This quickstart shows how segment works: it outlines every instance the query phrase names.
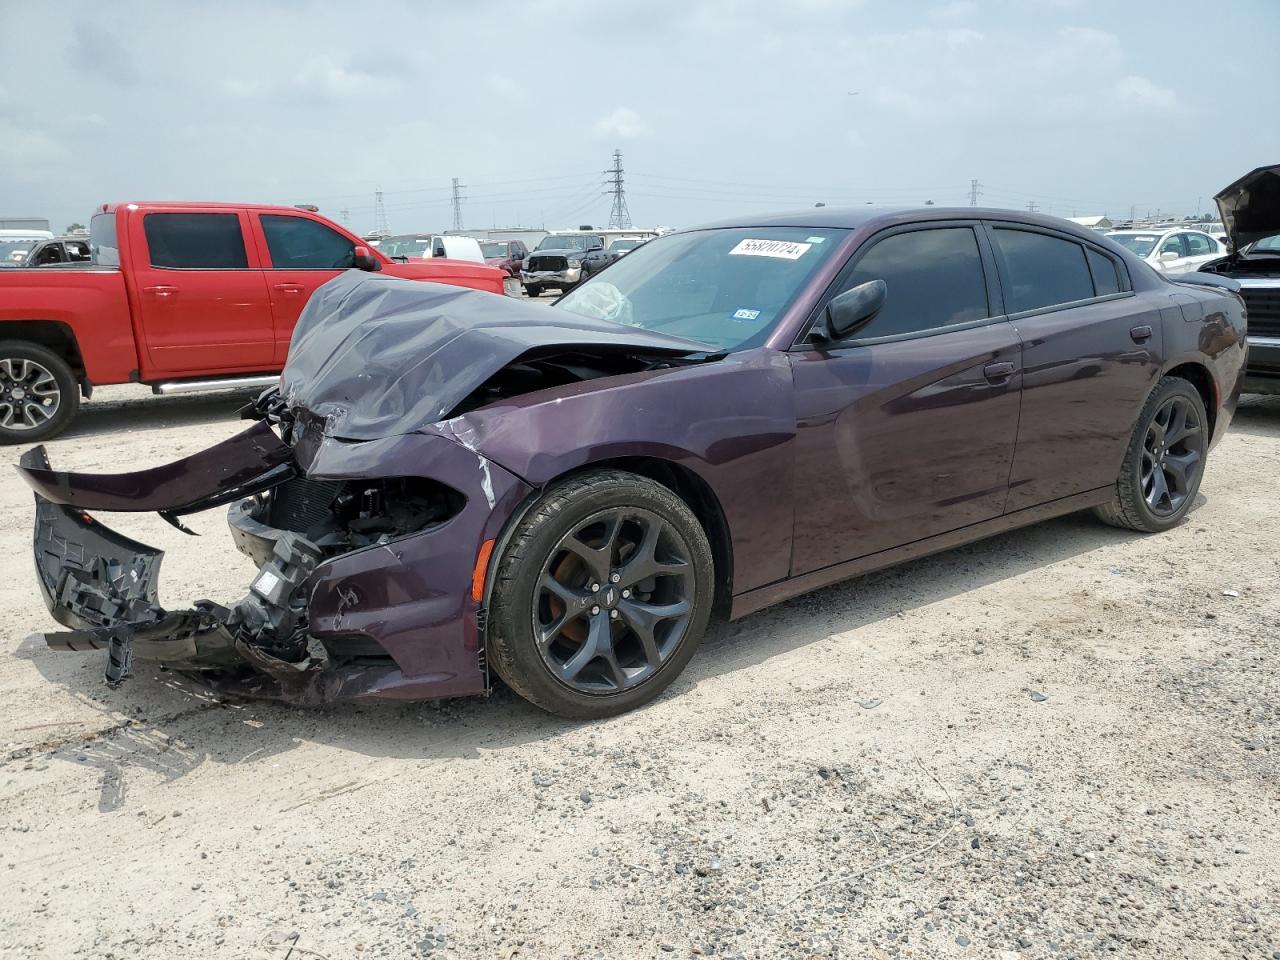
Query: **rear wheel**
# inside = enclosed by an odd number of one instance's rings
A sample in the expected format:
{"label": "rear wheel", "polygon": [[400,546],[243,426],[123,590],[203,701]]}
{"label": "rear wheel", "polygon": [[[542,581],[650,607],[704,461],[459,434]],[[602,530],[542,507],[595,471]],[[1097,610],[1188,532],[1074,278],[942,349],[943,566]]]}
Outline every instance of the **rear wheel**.
{"label": "rear wheel", "polygon": [[51,437],[62,431],[75,415],[79,405],[78,382],[66,361],[45,346],[21,341],[0,341],[0,444],[32,443]]}
{"label": "rear wheel", "polygon": [[630,710],[654,698],[673,681],[694,654],[709,619],[714,581],[712,556],[705,532],[686,503],[661,484],[627,472],[608,470],[581,475],[551,487],[519,523],[498,565],[490,608],[488,647],[493,668],[515,692],[550,712],[573,718],[601,718]]}
{"label": "rear wheel", "polygon": [[1159,532],[1173,527],[1189,512],[1200,486],[1209,442],[1208,420],[1202,398],[1189,382],[1177,377],[1166,377],[1156,386],[1139,417],[1117,482],[1113,501],[1096,508],[1096,514],[1108,524],[1144,532]]}

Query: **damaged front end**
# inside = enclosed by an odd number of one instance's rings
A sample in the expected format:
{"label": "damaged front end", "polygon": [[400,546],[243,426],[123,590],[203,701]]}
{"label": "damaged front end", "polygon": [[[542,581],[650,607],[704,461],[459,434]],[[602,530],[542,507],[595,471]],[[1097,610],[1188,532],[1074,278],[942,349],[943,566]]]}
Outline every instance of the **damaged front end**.
{"label": "damaged front end", "polygon": [[[116,685],[131,675],[134,660],[155,662],[225,693],[313,704],[363,697],[417,698],[480,692],[487,686],[472,611],[465,608],[476,548],[491,513],[482,485],[494,483],[494,469],[481,474],[475,454],[441,436],[409,436],[309,451],[312,472],[330,470],[329,477],[307,476],[268,423],[261,422],[229,440],[189,458],[151,470],[110,476],[53,471],[41,446],[21,458],[19,471],[36,492],[35,559],[40,588],[52,616],[70,630],[45,635],[54,650],[105,650],[107,681]],[[123,536],[98,522],[88,510],[155,510],[183,530],[180,517],[230,501],[229,521],[235,546],[258,566],[246,594],[229,606],[203,599],[184,611],[168,611],[157,599],[161,551]],[[480,509],[467,511],[468,494],[439,480],[413,475],[365,477],[413,461],[452,476],[480,500]],[[521,496],[518,483],[498,471],[503,496]],[[415,541],[447,527],[458,536],[427,544]]]}
{"label": "damaged front end", "polygon": [[[54,471],[41,446],[27,452],[17,468],[36,493],[35,554],[41,589],[54,618],[71,630],[46,636],[50,647],[106,650],[108,681],[127,678],[134,659],[156,661],[225,692],[314,704],[354,698],[430,699],[484,692],[489,688],[483,648],[483,595],[488,561],[507,522],[535,491],[478,449],[466,412],[532,391],[575,388],[585,381],[653,372],[713,359],[702,344],[460,288],[379,278],[353,270],[323,285],[309,300],[295,328],[280,388],[268,390],[244,413],[259,422],[220,444],[172,464],[133,473],[98,475]],[[227,605],[205,600],[176,613],[159,604],[157,588],[161,552],[101,526],[93,511],[156,512],[182,531],[184,515],[226,505],[234,543],[258,568],[244,597]]]}

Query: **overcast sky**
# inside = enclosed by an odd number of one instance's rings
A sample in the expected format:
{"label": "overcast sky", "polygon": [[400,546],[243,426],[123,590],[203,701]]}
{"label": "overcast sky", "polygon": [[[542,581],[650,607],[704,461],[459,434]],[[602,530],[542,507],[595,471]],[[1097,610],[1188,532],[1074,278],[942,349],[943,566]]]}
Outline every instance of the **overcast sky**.
{"label": "overcast sky", "polygon": [[47,216],[58,231],[105,200],[196,199],[315,204],[360,232],[374,227],[374,190],[382,186],[390,227],[397,232],[450,227],[449,179],[463,180],[465,226],[604,224],[611,206],[601,184],[613,150],[621,148],[631,217],[638,224],[684,225],[746,211],[843,204],[965,204],[971,177],[982,182],[982,203],[1071,215],[1210,211],[1213,193],[1255,165],[1280,162],[1275,56],[1280,47],[1280,3],[1275,0],[1124,2],[1117,0],[592,0],[311,2],[307,0],[58,3],[0,0],[0,215]]}

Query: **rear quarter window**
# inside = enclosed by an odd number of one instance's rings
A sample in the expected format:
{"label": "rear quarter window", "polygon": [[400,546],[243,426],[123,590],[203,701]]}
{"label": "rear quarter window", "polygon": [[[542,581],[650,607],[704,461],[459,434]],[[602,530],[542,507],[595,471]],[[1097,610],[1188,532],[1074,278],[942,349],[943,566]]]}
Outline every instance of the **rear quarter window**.
{"label": "rear quarter window", "polygon": [[1093,277],[1095,293],[1099,297],[1121,292],[1121,288],[1117,265],[1112,258],[1090,248],[1085,248],[1091,273]]}

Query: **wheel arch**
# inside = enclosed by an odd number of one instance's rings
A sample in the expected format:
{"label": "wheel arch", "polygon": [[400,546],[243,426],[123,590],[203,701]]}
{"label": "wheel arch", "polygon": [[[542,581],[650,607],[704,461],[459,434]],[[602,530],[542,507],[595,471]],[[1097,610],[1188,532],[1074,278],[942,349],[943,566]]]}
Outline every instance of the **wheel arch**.
{"label": "wheel arch", "polygon": [[85,366],[79,343],[71,326],[61,321],[37,319],[25,320],[7,320],[0,323],[0,341],[8,340],[23,341],[39,345],[51,350],[67,363],[83,386],[87,383]]}
{"label": "wheel arch", "polygon": [[1219,389],[1211,371],[1203,364],[1192,361],[1181,363],[1164,372],[1163,377],[1176,377],[1188,381],[1197,391],[1203,402],[1208,420],[1207,433],[1209,438],[1213,438],[1215,433],[1218,409]]}

